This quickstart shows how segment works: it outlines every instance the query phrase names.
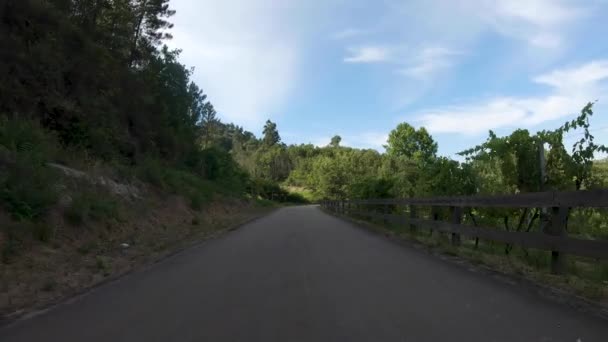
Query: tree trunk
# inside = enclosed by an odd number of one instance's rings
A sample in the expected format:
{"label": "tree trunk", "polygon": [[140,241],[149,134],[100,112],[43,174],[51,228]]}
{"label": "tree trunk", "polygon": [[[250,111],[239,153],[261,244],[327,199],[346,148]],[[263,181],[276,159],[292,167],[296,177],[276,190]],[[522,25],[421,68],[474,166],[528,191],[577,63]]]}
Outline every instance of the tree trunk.
{"label": "tree trunk", "polygon": [[137,46],[138,41],[141,35],[141,29],[146,12],[147,0],[143,0],[143,1],[140,8],[141,9],[141,13],[138,19],[137,18],[137,23],[135,27],[134,38],[132,45],[131,53],[129,59],[129,66],[132,66],[133,62],[134,62]]}

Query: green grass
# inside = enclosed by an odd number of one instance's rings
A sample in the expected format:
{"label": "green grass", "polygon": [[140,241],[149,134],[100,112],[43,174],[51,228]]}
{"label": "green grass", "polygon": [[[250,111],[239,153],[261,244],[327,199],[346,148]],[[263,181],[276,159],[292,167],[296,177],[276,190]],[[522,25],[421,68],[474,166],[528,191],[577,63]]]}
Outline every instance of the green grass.
{"label": "green grass", "polygon": [[97,256],[96,259],[96,266],[97,270],[101,272],[106,276],[110,274],[111,272],[111,263],[109,258],[104,256]]}
{"label": "green grass", "polygon": [[255,199],[255,201],[256,204],[261,207],[271,207],[276,205],[276,203],[270,200],[259,198]]}
{"label": "green grass", "polygon": [[204,205],[212,200],[215,194],[220,194],[230,192],[230,188],[223,187],[217,182],[206,180],[188,171],[180,170],[163,165],[159,161],[152,159],[148,159],[138,166],[136,172],[138,177],[142,180],[155,186],[165,192],[173,194],[180,195],[189,200],[191,208],[195,210],[200,210]]}
{"label": "green grass", "polygon": [[65,219],[71,224],[76,226],[81,225],[90,220],[92,221],[101,222],[108,220],[120,220],[122,216],[120,209],[119,201],[102,189],[99,189],[95,192],[88,190],[75,194],[68,208],[65,209],[64,215]]}

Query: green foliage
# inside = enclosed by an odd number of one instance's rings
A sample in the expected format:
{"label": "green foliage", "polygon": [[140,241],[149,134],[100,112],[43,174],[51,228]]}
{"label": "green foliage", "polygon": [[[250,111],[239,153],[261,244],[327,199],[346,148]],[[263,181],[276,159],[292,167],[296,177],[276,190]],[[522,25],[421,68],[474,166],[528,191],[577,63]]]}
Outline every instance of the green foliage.
{"label": "green foliage", "polygon": [[267,120],[263,130],[263,142],[265,146],[271,147],[280,143],[281,140],[276,124],[269,120]]}
{"label": "green foliage", "polygon": [[[608,148],[594,143],[594,136],[589,133],[590,118],[593,114],[593,103],[588,103],[581,111],[580,115],[573,120],[552,131],[543,131],[531,136],[527,130],[517,130],[507,137],[498,138],[491,130],[488,140],[483,144],[459,153],[471,160],[483,163],[496,163],[500,168],[502,180],[510,192],[522,192],[539,191],[545,184],[554,189],[568,189],[571,183],[576,190],[588,188],[590,184],[594,158],[596,152],[608,152]],[[563,143],[563,134],[579,128],[583,129],[582,138],[573,145],[571,154],[566,153]],[[546,158],[547,178],[541,181],[539,156],[540,148],[544,149],[545,144],[549,144],[550,150]]]}
{"label": "green foliage", "polygon": [[589,103],[581,110],[581,114],[575,119],[564,124],[559,130],[560,132],[568,132],[579,128],[583,129],[583,137],[572,146],[572,150],[570,167],[572,172],[577,190],[581,189],[590,178],[593,165],[594,157],[596,152],[608,153],[608,148],[603,145],[597,145],[594,141],[594,136],[590,134],[590,118],[593,114],[593,103]]}
{"label": "green foliage", "polygon": [[46,132],[34,121],[28,121],[10,120],[6,118],[1,118],[0,126],[0,197],[6,210],[17,220],[40,220],[57,200],[57,191],[54,187],[58,176],[55,172],[46,166],[49,157],[54,155],[56,143],[52,136]]}
{"label": "green foliage", "polygon": [[70,2],[25,0],[21,1],[9,0],[3,8],[0,30],[4,62],[0,68],[0,113],[14,119],[39,121],[43,127],[56,135],[63,146],[86,150],[89,155],[103,160],[131,164],[142,154],[155,155],[177,164],[182,163],[185,157],[198,148],[199,120],[205,104],[205,95],[190,81],[191,71],[176,60],[180,52],[165,48],[157,49],[161,41],[170,37],[163,31],[172,25],[165,20],[174,13],[168,6],[168,0],[125,1],[82,1]]}
{"label": "green foliage", "polygon": [[240,197],[246,192],[249,181],[248,176],[236,163],[228,153],[216,147],[211,147],[200,151],[182,168],[177,168],[155,158],[146,158],[138,165],[136,174],[140,179],[153,185],[165,192],[181,195],[188,199],[192,208],[197,210],[202,208],[204,204],[212,199],[215,192]]}
{"label": "green foliage", "polygon": [[438,146],[423,126],[417,130],[407,123],[401,123],[394,130],[390,132],[387,143],[385,147],[388,155],[403,156],[418,162],[427,162],[435,158]]}
{"label": "green foliage", "polygon": [[219,121],[216,116],[217,114],[212,104],[208,102],[203,105],[202,116],[202,123],[202,147],[206,148],[210,147],[215,136],[217,128]]}
{"label": "green foliage", "polygon": [[42,165],[37,164],[33,164],[31,160],[26,158],[18,158],[15,164],[11,166],[9,170],[3,172],[0,181],[2,187],[0,197],[6,210],[17,220],[40,220],[44,217],[51,206],[57,201],[58,197],[57,191],[54,187],[57,177],[53,171]]}
{"label": "green foliage", "polygon": [[331,140],[329,145],[332,147],[339,147],[342,139],[339,135],[334,135]]}
{"label": "green foliage", "polygon": [[20,254],[24,251],[27,246],[27,242],[31,241],[32,238],[37,241],[48,243],[54,236],[54,229],[46,223],[42,222],[20,221],[7,223],[0,227],[0,261],[3,263],[9,263],[15,259]]}
{"label": "green foliage", "polygon": [[[165,32],[173,25],[167,21],[174,13],[167,0],[66,1],[7,0],[0,15],[0,45],[4,62],[0,66],[0,198],[3,206],[16,220],[40,222],[57,199],[57,175],[46,166],[48,162],[78,160],[84,164],[102,162],[129,176],[134,175],[164,193],[176,194],[186,198],[194,209],[199,209],[217,193],[243,197],[247,193],[262,201],[276,196],[289,201],[356,198],[515,193],[545,190],[590,189],[608,185],[608,167],[594,160],[596,152],[608,152],[607,148],[594,142],[590,127],[594,104],[585,105],[578,117],[555,130],[532,133],[520,128],[504,138],[491,132],[484,143],[461,153],[468,160],[463,163],[437,156],[438,145],[424,127],[417,129],[407,123],[400,123],[389,135],[385,153],[340,146],[341,136],[335,135],[326,147],[282,144],[276,122],[266,121],[261,139],[237,125],[220,122],[214,107],[200,87],[192,82],[192,70],[179,62],[180,50],[171,50],[161,43],[171,36]],[[116,202],[106,197],[83,193],[74,195],[72,205],[65,211],[66,219],[75,224],[114,217],[119,209]],[[527,229],[512,222],[533,222],[536,212],[488,210],[474,211],[480,222],[503,225],[506,229]],[[593,211],[584,215],[572,214],[573,221],[593,224],[595,237],[605,233],[605,213]],[[582,135],[570,150],[563,145],[564,133]],[[540,151],[545,152],[546,178],[541,178]],[[285,185],[306,191],[304,198],[283,189]],[[47,239],[47,228],[40,228],[38,239]],[[15,248],[7,244],[7,256]]]}
{"label": "green foliage", "polygon": [[291,161],[285,147],[280,145],[275,145],[268,147],[264,146],[252,154],[254,165],[251,171],[252,175],[256,177],[268,179],[277,182],[285,180],[288,176],[292,167]]}
{"label": "green foliage", "polygon": [[98,271],[103,272],[104,276],[106,276],[110,274],[111,268],[111,262],[109,258],[107,257],[98,255],[95,259],[95,265]]}
{"label": "green foliage", "polygon": [[83,191],[75,195],[71,202],[69,207],[64,211],[64,216],[69,223],[73,225],[81,225],[90,220],[99,222],[107,220],[120,218],[119,202],[101,189],[95,192],[89,191]]}
{"label": "green foliage", "polygon": [[292,203],[297,204],[301,204],[310,203],[309,199],[303,195],[299,193],[295,192],[288,192],[284,198],[284,202]]}
{"label": "green foliage", "polygon": [[249,192],[256,197],[271,199],[272,194],[283,194],[284,190],[275,182],[262,178],[252,178],[249,185]]}

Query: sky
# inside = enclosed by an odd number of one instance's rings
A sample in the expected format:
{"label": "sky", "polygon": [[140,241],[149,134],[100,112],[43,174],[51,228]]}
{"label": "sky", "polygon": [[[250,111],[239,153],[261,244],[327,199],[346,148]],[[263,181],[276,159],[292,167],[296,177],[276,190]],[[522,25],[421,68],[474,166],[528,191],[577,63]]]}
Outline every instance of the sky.
{"label": "sky", "polygon": [[[195,68],[193,79],[203,88],[224,122],[233,122],[259,135],[267,118],[276,122],[283,141],[288,144],[312,143],[321,146],[328,144],[333,135],[341,135],[343,145],[382,150],[389,132],[402,122],[427,129],[438,143],[440,155],[455,157],[455,153],[484,142],[490,129],[505,136],[518,127],[536,131],[556,128],[576,115],[588,101],[597,101],[591,129],[598,142],[608,144],[608,28],[605,22],[608,11],[608,0],[569,1],[565,0],[244,0],[171,0],[170,6],[178,12],[170,19],[175,25],[168,46],[182,50],[181,62]],[[567,147],[582,136],[573,132],[565,137]]]}

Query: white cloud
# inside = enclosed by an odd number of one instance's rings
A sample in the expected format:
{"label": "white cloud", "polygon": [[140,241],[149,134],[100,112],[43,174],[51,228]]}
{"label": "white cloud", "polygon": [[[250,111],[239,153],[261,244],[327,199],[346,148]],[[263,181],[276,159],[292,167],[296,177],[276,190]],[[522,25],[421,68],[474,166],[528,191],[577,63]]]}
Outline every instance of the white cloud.
{"label": "white cloud", "polygon": [[208,95],[223,119],[227,121],[234,121],[250,129],[259,126],[266,118],[279,110],[288,97],[292,88],[298,77],[299,47],[294,38],[295,33],[284,29],[285,25],[280,18],[288,17],[289,9],[281,6],[274,6],[272,0],[226,0],[221,2],[209,0],[177,0],[170,3],[177,13],[171,20],[175,25],[173,32],[174,39],[167,43],[172,47],[183,49],[181,59],[184,64],[195,66],[194,79]]}
{"label": "white cloud", "polygon": [[608,60],[600,60],[591,62],[582,66],[559,70],[554,71],[534,78],[535,82],[548,85],[563,90],[574,90],[595,85],[600,81],[608,78]]}
{"label": "white cloud", "polygon": [[582,8],[570,5],[567,1],[557,0],[516,0],[496,2],[495,1],[485,0],[484,3],[486,9],[494,9],[494,14],[498,16],[520,20],[539,27],[549,27],[559,25],[569,20],[575,19],[585,12]]}
{"label": "white cloud", "polygon": [[348,49],[350,56],[344,58],[344,62],[349,63],[375,63],[388,61],[390,57],[390,52],[389,48],[381,46],[362,46],[360,47],[352,47]]}
{"label": "white cloud", "polygon": [[383,21],[388,30],[398,30],[409,40],[438,40],[444,43],[469,44],[488,32],[494,32],[508,38],[519,40],[537,48],[556,48],[561,46],[573,25],[593,13],[598,4],[594,1],[544,0],[510,0],[506,1],[486,0],[457,0],[453,1],[435,0],[388,0],[390,14]]}
{"label": "white cloud", "polygon": [[560,47],[564,41],[563,37],[571,24],[585,16],[589,11],[579,3],[575,5],[571,2],[559,0],[516,0],[504,1],[482,0],[468,0],[467,2],[477,18],[489,25],[489,29],[493,30],[505,36],[525,41],[533,47],[547,49],[555,49]]}
{"label": "white cloud", "polygon": [[548,95],[532,97],[496,97],[477,102],[462,105],[426,110],[419,113],[418,120],[433,133],[451,133],[474,134],[483,133],[490,129],[513,127],[530,127],[548,121],[565,117],[579,111],[587,102],[592,101],[602,94],[604,83],[608,78],[608,60],[591,62],[574,68],[558,70],[533,78],[534,82],[550,86],[551,91]]}

